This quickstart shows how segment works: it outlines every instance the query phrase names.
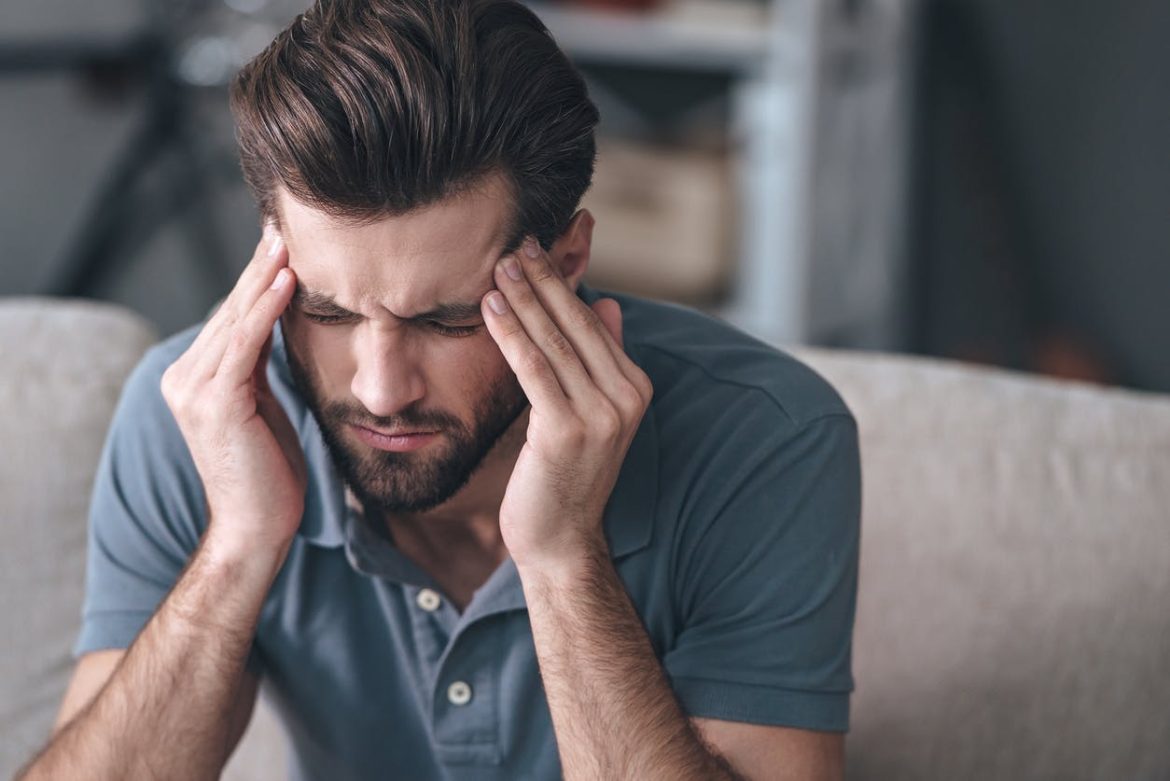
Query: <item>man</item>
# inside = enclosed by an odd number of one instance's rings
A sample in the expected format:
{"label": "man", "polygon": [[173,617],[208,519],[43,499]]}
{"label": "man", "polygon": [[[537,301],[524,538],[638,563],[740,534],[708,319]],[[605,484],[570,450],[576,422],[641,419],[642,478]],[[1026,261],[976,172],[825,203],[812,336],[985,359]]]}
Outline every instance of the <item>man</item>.
{"label": "man", "polygon": [[241,72],[231,94],[245,174],[268,226],[234,290],[207,322],[152,349],[127,384],[100,466],[92,508],[87,597],[75,672],[52,741],[24,772],[27,778],[201,778],[218,774],[248,722],[260,681],[286,724],[296,778],[606,779],[839,778],[847,720],[858,542],[859,476],[855,424],[835,392],[797,362],[695,312],[627,297],[601,297],[579,283],[588,263],[593,219],[576,207],[592,176],[596,114],[582,83],[535,16],[511,0],[336,0],[314,5]]}

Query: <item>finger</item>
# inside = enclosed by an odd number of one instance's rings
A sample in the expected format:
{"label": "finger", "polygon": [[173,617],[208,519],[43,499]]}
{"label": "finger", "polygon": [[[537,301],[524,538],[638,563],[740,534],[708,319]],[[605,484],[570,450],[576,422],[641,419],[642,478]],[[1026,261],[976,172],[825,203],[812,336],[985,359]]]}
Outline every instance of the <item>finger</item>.
{"label": "finger", "polygon": [[515,374],[525,394],[534,408],[560,414],[566,413],[569,409],[569,401],[544,352],[532,341],[502,293],[496,289],[486,294],[481,302],[481,308],[488,330]]}
{"label": "finger", "polygon": [[[207,324],[196,340],[209,340],[223,323],[238,316],[241,300],[246,298],[254,301],[273,277],[276,271],[286,260],[283,244],[274,226],[269,223],[265,225],[262,236],[254,248],[252,256],[228,293],[216,306],[207,319]],[[267,282],[262,282],[258,277],[267,277]]]}
{"label": "finger", "polygon": [[[254,304],[271,285],[280,269],[288,265],[287,247],[274,230],[266,229],[265,236],[258,245],[252,259],[227,297],[209,319],[193,344],[191,350],[196,359],[195,370],[197,376],[206,378],[214,375],[217,371],[229,344],[231,334],[237,322],[243,319]],[[240,310],[244,301],[248,302],[248,309]]]}
{"label": "finger", "polygon": [[[267,376],[267,372],[273,341],[271,330],[262,347],[253,374],[253,380],[256,390],[257,412],[264,420],[279,442],[283,445],[286,453],[292,453],[300,447],[298,438],[287,412],[271,389]],[[305,468],[302,454],[301,458],[291,457],[290,462],[299,478],[303,480],[305,476]]]}
{"label": "finger", "polygon": [[238,318],[245,317],[254,304],[266,291],[275,277],[276,272],[287,263],[287,251],[282,236],[273,224],[268,223],[251,259],[242,272],[240,277],[225,301],[224,308],[230,310]]}
{"label": "finger", "polygon": [[242,301],[253,303],[272,280],[276,272],[287,261],[287,254],[277,231],[271,223],[266,223],[260,240],[254,249],[253,256],[246,265],[230,291],[219,303],[208,319],[208,327],[198,336],[205,339],[213,335],[224,322],[240,316],[240,306]]}
{"label": "finger", "polygon": [[233,385],[250,381],[259,369],[258,365],[266,342],[270,339],[275,323],[289,303],[295,286],[294,274],[291,269],[283,268],[275,276],[274,281],[255,303],[250,312],[232,328],[223,357],[216,376]]}
{"label": "finger", "polygon": [[625,395],[631,383],[636,384],[641,370],[629,359],[621,345],[595,310],[583,302],[554,269],[547,255],[533,238],[529,238],[519,254],[523,259],[522,267],[524,276],[530,280],[537,296],[571,343],[584,366],[600,388],[610,398]]}
{"label": "finger", "polygon": [[515,257],[507,256],[496,265],[495,280],[498,290],[506,297],[512,317],[518,320],[529,338],[544,354],[566,395],[571,399],[582,401],[594,401],[598,393],[598,386],[586,369],[573,344],[553,319],[530,285]]}
{"label": "finger", "polygon": [[623,318],[620,305],[615,299],[603,298],[594,302],[591,307],[598,317],[609,336],[621,352],[623,365],[627,366],[626,375],[636,394],[636,399],[628,396],[633,406],[643,412],[652,399],[654,390],[652,383],[645,371],[631,360],[624,350],[623,325]]}
{"label": "finger", "polygon": [[618,346],[623,346],[622,329],[622,316],[620,306],[614,299],[604,298],[593,303],[591,307],[596,313],[607,330]]}
{"label": "finger", "polygon": [[257,390],[258,394],[263,395],[272,394],[267,371],[270,358],[273,339],[273,330],[270,330],[262,346],[255,366],[253,372],[252,378],[254,386]]}

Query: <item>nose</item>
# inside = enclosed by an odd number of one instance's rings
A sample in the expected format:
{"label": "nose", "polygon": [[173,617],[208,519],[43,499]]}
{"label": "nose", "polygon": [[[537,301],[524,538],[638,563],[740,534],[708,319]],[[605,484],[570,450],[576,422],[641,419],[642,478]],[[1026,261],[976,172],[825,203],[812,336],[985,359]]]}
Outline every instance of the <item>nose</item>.
{"label": "nose", "polygon": [[351,383],[351,392],[370,414],[381,417],[394,415],[423,398],[426,392],[426,385],[418,362],[404,328],[365,328],[355,339],[356,370]]}

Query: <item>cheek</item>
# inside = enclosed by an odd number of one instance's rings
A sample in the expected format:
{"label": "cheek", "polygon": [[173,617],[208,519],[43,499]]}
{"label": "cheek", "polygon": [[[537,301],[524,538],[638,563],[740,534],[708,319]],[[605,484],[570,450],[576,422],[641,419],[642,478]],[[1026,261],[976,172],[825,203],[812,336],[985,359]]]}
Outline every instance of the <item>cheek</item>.
{"label": "cheek", "polygon": [[449,399],[456,396],[466,399],[477,399],[490,390],[510,370],[505,359],[495,343],[486,332],[481,334],[461,339],[438,340],[427,352],[424,361],[428,381],[433,392]]}
{"label": "cheek", "polygon": [[319,390],[328,398],[336,398],[340,390],[345,390],[353,373],[352,354],[349,343],[340,329],[320,328],[299,318],[286,316],[282,326],[288,348],[294,351],[305,371],[312,376]]}

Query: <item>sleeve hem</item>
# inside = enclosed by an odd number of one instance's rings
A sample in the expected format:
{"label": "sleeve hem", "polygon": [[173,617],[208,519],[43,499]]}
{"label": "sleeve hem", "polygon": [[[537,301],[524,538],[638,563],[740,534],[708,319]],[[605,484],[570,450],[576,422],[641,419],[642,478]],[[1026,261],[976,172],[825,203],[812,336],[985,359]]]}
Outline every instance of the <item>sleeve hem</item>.
{"label": "sleeve hem", "polygon": [[[153,616],[154,612],[132,611],[102,611],[86,615],[79,636],[72,649],[74,660],[86,654],[103,650],[127,650]],[[254,638],[245,663],[245,668],[254,675],[262,676],[264,669],[261,653]]]}
{"label": "sleeve hem", "polygon": [[849,693],[804,691],[752,684],[684,677],[672,677],[671,681],[676,695],[689,716],[844,733],[849,729]]}
{"label": "sleeve hem", "polygon": [[145,611],[103,611],[88,614],[84,618],[79,636],[73,647],[73,655],[75,659],[93,651],[128,648],[154,613]]}

